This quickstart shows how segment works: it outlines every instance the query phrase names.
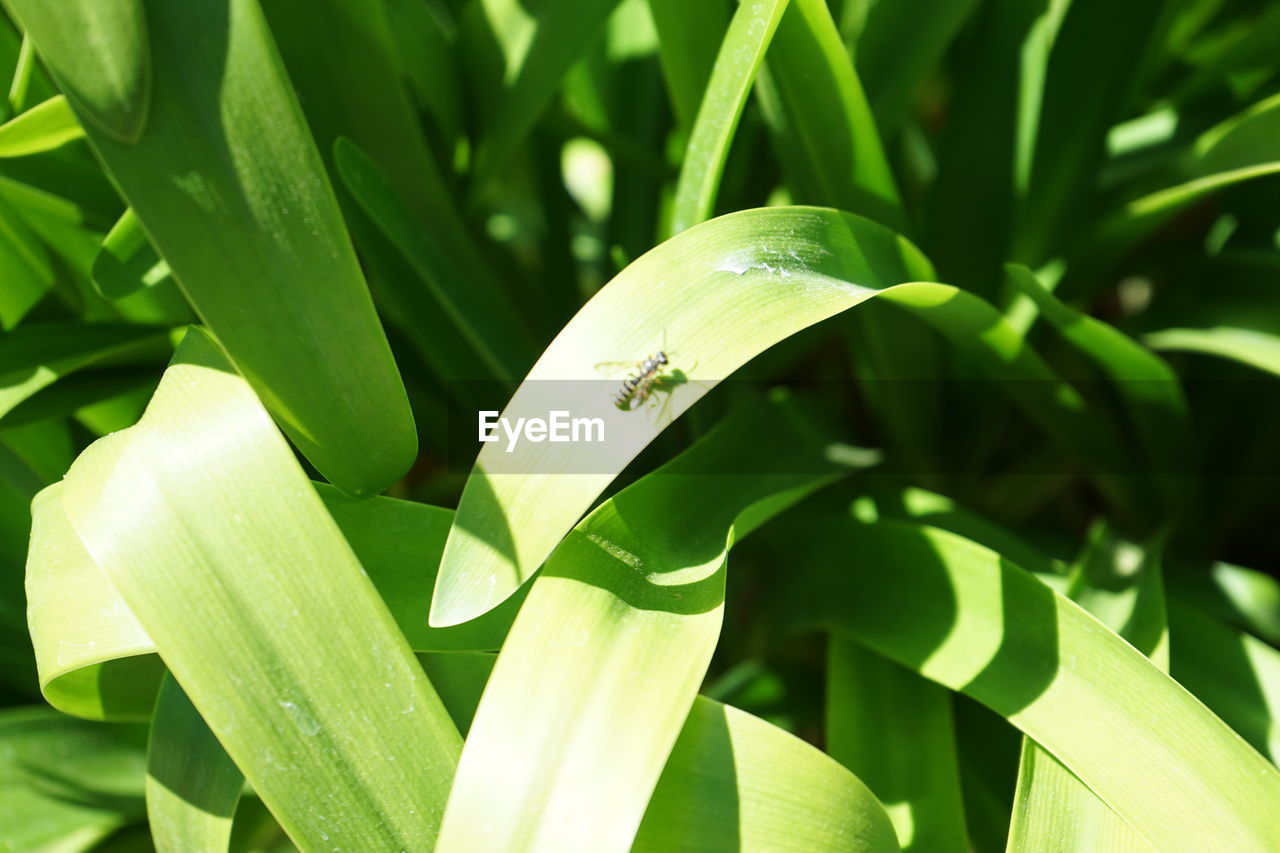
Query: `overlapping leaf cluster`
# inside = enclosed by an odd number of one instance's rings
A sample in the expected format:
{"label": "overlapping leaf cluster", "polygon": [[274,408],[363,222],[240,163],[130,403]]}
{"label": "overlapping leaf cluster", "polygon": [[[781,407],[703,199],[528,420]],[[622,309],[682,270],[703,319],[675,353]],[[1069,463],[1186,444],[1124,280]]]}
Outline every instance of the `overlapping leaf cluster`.
{"label": "overlapping leaf cluster", "polygon": [[[1280,269],[1280,13],[1261,2],[1059,0],[622,0],[9,0],[0,29],[0,70],[13,73],[0,118],[0,723],[0,850],[1274,850],[1280,847],[1280,584],[1274,576],[1280,356],[1275,279]],[[477,409],[533,415],[553,386],[567,408],[599,403],[596,363],[635,359],[667,347],[674,371],[651,407],[611,415],[639,428],[629,445],[584,473],[503,469],[500,446],[469,455]]]}

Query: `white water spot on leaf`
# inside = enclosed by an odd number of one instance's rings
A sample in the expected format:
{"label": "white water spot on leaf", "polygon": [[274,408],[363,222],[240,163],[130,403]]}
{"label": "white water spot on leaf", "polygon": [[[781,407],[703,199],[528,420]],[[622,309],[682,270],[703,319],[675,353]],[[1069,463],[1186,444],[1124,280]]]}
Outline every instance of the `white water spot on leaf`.
{"label": "white water spot on leaf", "polygon": [[638,556],[626,550],[612,541],[595,534],[587,533],[586,537],[595,544],[615,558],[633,568],[640,570],[643,566],[643,560]]}
{"label": "white water spot on leaf", "polygon": [[[737,275],[743,275],[749,270],[755,270],[782,277],[789,277],[794,274],[804,274],[812,271],[812,259],[806,260],[796,248],[777,249],[761,246],[752,246],[730,254],[720,259],[719,263],[714,269],[720,272],[730,272]],[[824,255],[826,250],[820,250]]]}

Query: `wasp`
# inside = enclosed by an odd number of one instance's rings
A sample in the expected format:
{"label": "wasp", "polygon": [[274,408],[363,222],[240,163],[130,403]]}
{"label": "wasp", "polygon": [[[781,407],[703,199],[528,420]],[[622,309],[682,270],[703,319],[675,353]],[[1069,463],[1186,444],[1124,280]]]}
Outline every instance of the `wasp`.
{"label": "wasp", "polygon": [[598,370],[616,373],[619,364],[624,368],[633,366],[637,372],[625,378],[620,389],[612,397],[612,401],[619,409],[627,411],[639,406],[649,397],[664,368],[669,364],[668,355],[663,351],[658,351],[641,361],[632,364],[604,362],[596,366]]}

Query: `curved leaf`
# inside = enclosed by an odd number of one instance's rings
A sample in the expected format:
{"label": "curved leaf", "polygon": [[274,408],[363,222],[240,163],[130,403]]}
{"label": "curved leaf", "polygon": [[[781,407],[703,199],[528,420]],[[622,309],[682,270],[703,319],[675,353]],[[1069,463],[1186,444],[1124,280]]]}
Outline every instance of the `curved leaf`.
{"label": "curved leaf", "polygon": [[1197,352],[1233,360],[1272,374],[1280,376],[1280,337],[1268,331],[1240,327],[1216,326],[1204,328],[1172,328],[1146,334],[1143,339],[1148,345],[1157,350]]}
{"label": "curved leaf", "polygon": [[878,853],[898,850],[892,827],[878,799],[859,781],[828,756],[778,728],[737,709],[698,696],[654,793],[632,849],[638,851],[722,851],[761,850],[796,853],[820,850],[842,850]]}
{"label": "curved leaf", "polygon": [[[601,491],[651,440],[714,385],[763,350],[794,333],[877,295],[909,310],[944,335],[993,379],[1017,379],[1006,386],[1014,401],[1076,457],[1093,461],[1102,472],[1120,470],[1108,428],[989,305],[954,287],[922,281],[933,274],[926,260],[903,238],[859,217],[819,208],[772,208],[731,214],[690,229],[643,256],[616,277],[575,316],[537,362],[502,414],[509,421],[558,409],[603,420],[608,442],[571,445],[572,457],[526,445],[523,452],[508,453],[500,443],[486,443],[466,484],[440,569],[430,619],[432,625],[458,624],[488,611],[526,581]],[[610,401],[616,387],[590,381],[599,362],[639,359],[667,345],[674,369],[687,379],[665,393],[662,407],[620,412]],[[1099,482],[1117,502],[1124,502],[1123,486],[1104,477]]]}
{"label": "curved leaf", "polygon": [[503,647],[470,730],[451,792],[438,850],[490,849],[627,851],[650,796],[706,672],[721,629],[727,550],[752,528],[833,477],[835,469],[822,460],[823,447],[802,411],[780,402],[739,412],[679,457],[602,504],[564,540],[534,584]]}
{"label": "curved leaf", "polygon": [[972,696],[1006,718],[1054,756],[1135,829],[1160,849],[1209,849],[1268,850],[1280,843],[1280,820],[1267,804],[1280,797],[1280,773],[1179,685],[1085,611],[991,551],[943,531],[890,521],[865,526],[837,519],[809,532],[856,571],[832,572],[829,558],[818,560],[793,592],[821,625],[849,635],[931,679]]}
{"label": "curved leaf", "polygon": [[[1158,537],[1146,548],[1124,540],[1104,523],[1092,529],[1086,548],[1076,566],[1068,590],[1069,596],[1152,660],[1165,673],[1169,668],[1169,641],[1160,558],[1163,543]],[[1056,759],[1029,738],[1024,739],[1009,842],[1009,850],[1070,849],[1104,849],[1153,851],[1157,848],[1139,834]]]}
{"label": "curved leaf", "polygon": [[[738,709],[699,695],[694,701],[651,797],[631,850],[636,851],[723,851],[760,850],[801,853],[817,850],[896,851],[893,832],[882,805],[859,780],[824,753],[775,726]],[[469,711],[477,706],[493,657],[470,655],[466,668],[480,670],[467,680],[441,683],[442,699],[463,714],[455,718],[460,729],[470,725]],[[454,658],[457,654],[427,655],[428,659]]]}
{"label": "curved leaf", "polygon": [[192,329],[139,425],[98,441],[76,461],[63,483],[41,492],[37,512],[64,512],[80,541],[128,605],[201,715],[285,829],[304,847],[330,847],[336,838],[356,849],[419,849],[432,844],[459,746],[456,730],[386,609],[261,404],[204,332]]}
{"label": "curved leaf", "polygon": [[[29,623],[42,689],[48,702],[66,713],[95,720],[142,721],[150,719],[165,669],[155,657],[157,646],[101,568],[86,553],[56,501],[43,498],[35,503],[31,552],[27,564]],[[428,609],[431,572],[424,576],[419,566],[437,567],[454,513],[434,506],[382,497],[360,500],[347,497],[333,487],[317,485],[317,492],[412,647],[419,651],[493,650],[499,648],[524,597],[517,595],[485,617],[460,626],[440,629],[427,627],[421,615]]]}
{"label": "curved leaf", "polygon": [[[728,215],[685,231],[631,264],[579,311],[537,362],[502,413],[507,419],[561,409],[578,416],[602,418],[609,441],[595,446],[572,444],[574,473],[563,477],[563,458],[508,454],[498,443],[485,444],[466,485],[437,580],[430,621],[434,625],[458,624],[485,612],[515,591],[535,570],[610,481],[653,438],[717,382],[778,340],[869,298],[879,288],[932,275],[925,259],[899,236],[869,222],[830,210],[794,208],[749,211]],[[671,391],[663,405],[669,416],[647,409],[620,412],[610,400],[618,385],[598,382],[597,363],[638,360],[664,347],[689,381]]]}

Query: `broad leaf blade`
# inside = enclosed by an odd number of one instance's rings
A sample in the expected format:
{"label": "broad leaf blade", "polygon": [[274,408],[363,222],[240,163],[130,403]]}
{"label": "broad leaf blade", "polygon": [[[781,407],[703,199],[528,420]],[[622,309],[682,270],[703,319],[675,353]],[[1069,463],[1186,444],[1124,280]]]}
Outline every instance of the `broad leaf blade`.
{"label": "broad leaf blade", "polygon": [[[624,436],[595,450],[579,443],[578,473],[566,478],[535,458],[522,468],[496,443],[485,444],[466,486],[437,581],[431,620],[434,625],[456,624],[475,617],[504,600],[531,575],[602,490],[649,441],[720,380],[767,347],[805,327],[869,298],[877,288],[930,276],[928,265],[906,241],[872,223],[828,210],[799,208],[750,211],[726,216],[686,231],[631,264],[581,309],[542,356],[505,409],[504,418],[546,413],[548,403],[579,416],[604,418],[605,435]],[[667,419],[646,411],[617,411],[599,380],[595,364],[639,359],[665,346],[690,380],[670,393]],[[749,334],[744,334],[743,318],[749,317]]]}
{"label": "broad leaf blade", "polygon": [[778,728],[737,709],[698,696],[654,793],[632,850],[641,851],[701,850],[708,851],[766,850],[787,853],[843,849],[876,853],[898,851],[893,829],[881,805],[866,787],[829,757]]}
{"label": "broad leaf blade", "polygon": [[[150,46],[152,109],[145,133],[134,144],[124,143],[89,121],[88,138],[191,301],[295,443],[326,476],[349,493],[378,492],[407,470],[417,446],[408,402],[319,157],[255,0],[201,1],[147,6],[146,25]],[[81,50],[89,40],[111,35],[95,27],[47,33],[33,25],[37,46]],[[23,19],[34,18],[36,4],[23,3]],[[156,181],[157,172],[172,175],[172,180]]]}
{"label": "broad leaf blade", "polygon": [[227,849],[231,837],[232,821],[245,779],[172,677],[166,677],[158,695],[148,747],[146,798],[150,832],[159,853],[199,850],[218,851]]}
{"label": "broad leaf blade", "polygon": [[947,690],[843,637],[831,636],[827,649],[826,750],[868,785],[888,811],[903,851],[962,851],[968,849],[950,696]]}
{"label": "broad leaf blade", "polygon": [[142,137],[151,107],[153,70],[145,0],[70,0],[53,5],[34,0],[15,0],[10,5],[39,50],[60,87],[79,110],[86,114],[97,129],[113,138],[130,144]]}
{"label": "broad leaf blade", "polygon": [[[500,603],[533,574],[561,537],[621,469],[661,431],[717,383],[761,351],[796,332],[875,296],[898,304],[943,334],[990,378],[1004,381],[1013,401],[1075,458],[1090,466],[1103,493],[1123,511],[1133,503],[1124,480],[1110,475],[1122,469],[1112,425],[1099,417],[987,303],[954,287],[926,282],[932,273],[927,262],[903,239],[864,219],[819,208],[776,208],[731,214],[686,231],[637,260],[604,288],[574,317],[536,364],[501,415],[510,422],[556,409],[602,419],[609,442],[573,445],[570,472],[563,454],[533,450],[511,455],[497,442],[486,443],[468,480],[441,567],[430,620],[433,625],[454,625],[483,613]],[[596,378],[595,365],[658,350],[665,339],[680,357],[669,366],[688,372],[687,381],[673,388],[659,411],[618,411]],[[666,308],[679,299],[681,312],[673,316]]]}
{"label": "broad leaf blade", "polygon": [[615,496],[586,518],[557,549],[532,588],[501,651],[467,739],[451,793],[440,842],[440,850],[506,849],[628,851],[649,797],[706,672],[720,632],[728,548],[752,528],[834,476],[802,410],[781,402],[740,412],[672,462]]}
{"label": "broad leaf blade", "polygon": [[380,599],[265,410],[208,336],[193,328],[139,425],[98,441],[78,459],[62,486],[42,492],[43,511],[65,511],[81,542],[120,593],[201,715],[290,835],[305,847],[329,846],[336,837],[359,849],[416,849],[432,844],[459,745],[457,732]]}
{"label": "broad leaf blade", "polygon": [[891,522],[856,527],[845,520],[822,527],[825,545],[859,573],[831,571],[830,557],[822,560],[796,594],[805,597],[817,623],[847,634],[932,679],[974,697],[1002,715],[1055,756],[1128,823],[1160,848],[1265,850],[1280,844],[1280,821],[1267,804],[1280,797],[1280,773],[1167,675],[1082,609],[992,552],[943,531]]}
{"label": "broad leaf blade", "polygon": [[0,847],[14,851],[46,851],[87,850],[116,830],[143,817],[144,746],[146,734],[142,727],[90,723],[69,718],[45,708],[8,708],[0,713]]}

